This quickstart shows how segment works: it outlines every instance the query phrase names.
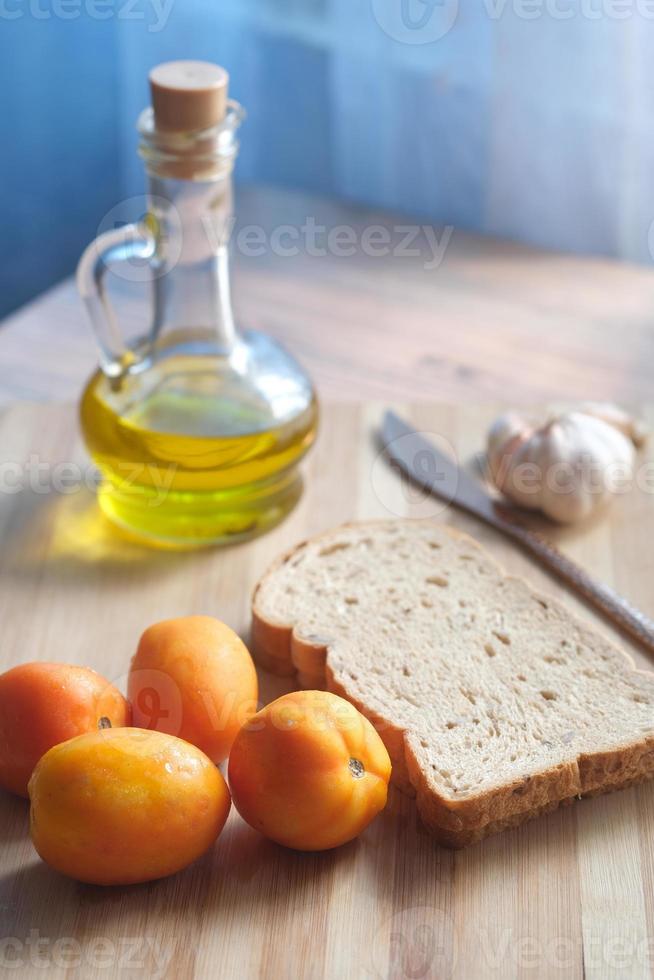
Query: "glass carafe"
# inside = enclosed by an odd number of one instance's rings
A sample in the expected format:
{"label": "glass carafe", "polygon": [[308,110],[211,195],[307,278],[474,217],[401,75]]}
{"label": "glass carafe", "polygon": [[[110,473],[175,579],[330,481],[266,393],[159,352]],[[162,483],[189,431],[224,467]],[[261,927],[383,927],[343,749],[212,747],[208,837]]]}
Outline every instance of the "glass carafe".
{"label": "glass carafe", "polygon": [[[139,120],[140,150],[148,175],[148,214],[142,222],[102,234],[85,252],[78,267],[78,287],[87,307],[100,348],[100,366],[87,385],[81,400],[81,425],[88,450],[102,473],[99,504],[111,521],[157,545],[179,547],[231,542],[253,536],[278,522],[294,505],[302,491],[298,464],[316,436],[317,406],[311,382],[295,360],[269,336],[235,326],[230,298],[228,243],[232,222],[232,171],[238,147],[236,132],[244,114],[239,104],[228,100],[223,117],[215,125],[190,131],[160,131],[154,111],[147,108]],[[151,272],[152,312],[147,334],[126,346],[106,295],[104,275],[111,262],[146,261]]]}

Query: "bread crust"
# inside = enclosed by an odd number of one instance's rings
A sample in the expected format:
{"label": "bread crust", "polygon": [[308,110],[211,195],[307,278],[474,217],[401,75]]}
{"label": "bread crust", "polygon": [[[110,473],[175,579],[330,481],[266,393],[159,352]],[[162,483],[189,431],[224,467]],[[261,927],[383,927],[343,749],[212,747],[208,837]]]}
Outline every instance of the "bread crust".
{"label": "bread crust", "polygon": [[[309,543],[306,539],[293,547],[274,562],[255,587],[252,599],[252,647],[255,658],[265,669],[287,676],[295,675],[301,686],[328,690],[351,701],[376,727],[388,750],[393,766],[391,781],[404,793],[415,796],[421,819],[442,845],[453,848],[461,848],[580,799],[629,787],[654,777],[654,735],[617,747],[613,750],[581,755],[574,761],[561,763],[544,770],[457,800],[441,795],[421,768],[411,746],[412,734],[392,724],[356,697],[336,677],[329,664],[329,647],[315,638],[301,637],[294,624],[270,621],[257,608],[257,595],[276,571]],[[354,527],[376,528],[387,521],[350,522],[310,540],[313,544]],[[488,558],[486,550],[468,535],[447,526],[447,533],[476,548]],[[625,668],[641,674],[627,653],[615,647],[625,660]],[[563,608],[557,600],[546,595],[549,605]],[[506,576],[504,568],[493,559],[500,574]],[[565,615],[576,621],[575,615],[565,608]]]}

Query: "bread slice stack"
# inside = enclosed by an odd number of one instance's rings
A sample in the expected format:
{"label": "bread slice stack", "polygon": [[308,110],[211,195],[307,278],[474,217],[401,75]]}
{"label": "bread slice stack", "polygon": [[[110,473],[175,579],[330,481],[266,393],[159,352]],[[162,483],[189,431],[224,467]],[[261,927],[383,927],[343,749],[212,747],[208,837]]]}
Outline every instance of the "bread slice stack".
{"label": "bread slice stack", "polygon": [[375,724],[392,757],[394,782],[404,791],[415,795],[422,820],[443,844],[459,848],[579,798],[625,787],[654,776],[654,673],[636,670],[625,653],[554,600],[536,592],[523,580],[506,575],[500,565],[470,537],[427,521],[398,520],[347,525],[298,546],[275,563],[259,582],[253,597],[253,648],[261,665],[280,674],[295,674],[301,686],[328,689],[349,699]]}

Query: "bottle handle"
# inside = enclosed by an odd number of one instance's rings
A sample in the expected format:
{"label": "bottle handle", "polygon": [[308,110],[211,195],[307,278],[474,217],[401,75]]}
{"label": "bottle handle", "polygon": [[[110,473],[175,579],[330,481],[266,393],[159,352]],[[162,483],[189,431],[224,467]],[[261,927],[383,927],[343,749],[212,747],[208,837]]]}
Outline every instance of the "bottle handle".
{"label": "bottle handle", "polygon": [[110,265],[135,259],[152,260],[155,255],[156,245],[155,238],[144,223],[130,223],[114,230],[103,233],[86,248],[79,261],[76,274],[77,288],[84,303],[98,343],[102,370],[109,378],[117,378],[123,375],[127,367],[136,360],[134,352],[124,341],[112,306],[107,293],[105,278]]}

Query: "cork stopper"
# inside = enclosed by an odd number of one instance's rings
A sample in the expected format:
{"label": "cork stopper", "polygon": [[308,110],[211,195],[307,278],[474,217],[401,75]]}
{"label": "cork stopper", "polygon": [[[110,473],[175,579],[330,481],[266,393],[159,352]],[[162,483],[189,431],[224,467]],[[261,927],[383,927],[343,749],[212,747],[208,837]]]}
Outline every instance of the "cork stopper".
{"label": "cork stopper", "polygon": [[215,64],[199,61],[174,61],[161,64],[151,70],[149,77],[156,129],[163,132],[176,132],[206,130],[222,122],[226,112],[229,76],[225,69]]}

